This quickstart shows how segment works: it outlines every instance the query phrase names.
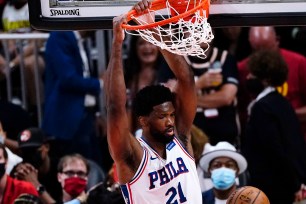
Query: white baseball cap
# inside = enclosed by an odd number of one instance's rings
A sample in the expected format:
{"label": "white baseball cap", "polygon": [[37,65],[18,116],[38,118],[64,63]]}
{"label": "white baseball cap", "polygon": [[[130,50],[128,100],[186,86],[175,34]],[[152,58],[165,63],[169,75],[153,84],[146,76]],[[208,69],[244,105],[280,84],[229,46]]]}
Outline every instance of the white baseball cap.
{"label": "white baseball cap", "polygon": [[202,155],[199,162],[200,167],[205,171],[208,172],[209,165],[212,160],[219,157],[228,157],[236,161],[239,168],[239,174],[243,173],[246,170],[247,166],[247,162],[245,158],[241,154],[237,152],[236,148],[234,146],[227,142],[219,142],[214,146],[208,143],[205,145],[203,154]]}

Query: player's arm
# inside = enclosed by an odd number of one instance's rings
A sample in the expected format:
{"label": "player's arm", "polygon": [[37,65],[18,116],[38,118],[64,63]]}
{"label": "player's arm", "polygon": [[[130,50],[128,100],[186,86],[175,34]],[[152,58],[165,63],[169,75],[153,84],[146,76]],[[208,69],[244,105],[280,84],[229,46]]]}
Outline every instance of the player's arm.
{"label": "player's arm", "polygon": [[126,104],[126,89],[123,72],[122,57],[122,45],[124,38],[124,32],[120,25],[125,19],[125,17],[121,16],[119,17],[115,17],[113,23],[113,28],[114,34],[111,55],[105,77],[105,84],[107,116],[107,136],[110,153],[117,166],[119,179],[121,183],[126,183],[133,177],[140,163],[143,154],[141,146],[129,131],[129,124],[125,106]]}
{"label": "player's arm", "polygon": [[194,80],[193,72],[190,67],[182,56],[171,53],[165,50],[161,50],[161,54],[162,53],[170,68],[174,74],[177,80],[176,84],[173,91],[175,92],[176,96],[175,95],[176,101],[175,105],[176,117],[176,127],[178,135],[181,140],[187,148],[190,153],[192,153],[191,148],[190,137],[190,130],[195,116],[196,110],[196,92]]}

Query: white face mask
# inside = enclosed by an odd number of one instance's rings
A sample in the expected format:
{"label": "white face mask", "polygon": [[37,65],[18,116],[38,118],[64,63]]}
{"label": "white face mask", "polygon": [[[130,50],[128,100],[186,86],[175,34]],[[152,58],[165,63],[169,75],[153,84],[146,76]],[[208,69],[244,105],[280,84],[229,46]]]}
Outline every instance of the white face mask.
{"label": "white face mask", "polygon": [[211,177],[213,184],[216,189],[222,190],[226,190],[230,188],[235,182],[236,175],[236,171],[235,171],[232,169],[224,167],[220,167],[222,168],[215,169],[211,171]]}

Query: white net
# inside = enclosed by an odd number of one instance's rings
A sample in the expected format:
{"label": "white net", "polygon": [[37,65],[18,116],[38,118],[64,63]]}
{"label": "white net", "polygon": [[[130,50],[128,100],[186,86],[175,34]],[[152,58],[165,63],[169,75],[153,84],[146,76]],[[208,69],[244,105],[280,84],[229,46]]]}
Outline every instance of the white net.
{"label": "white net", "polygon": [[[181,55],[197,56],[201,58],[206,58],[205,52],[209,49],[209,44],[212,40],[214,38],[210,24],[207,22],[206,11],[201,8],[194,13],[191,17],[187,18],[181,18],[174,22],[148,29],[138,29],[134,31],[126,30],[126,32],[132,35],[137,35],[157,46],[170,52]],[[162,19],[167,19],[171,17],[171,11],[179,14],[177,10],[170,5],[170,4],[167,0],[166,4],[167,6],[166,10],[168,14],[162,14],[158,11],[151,10],[146,14],[138,17],[132,16],[130,17],[141,25],[146,25],[150,24],[155,21],[155,17],[159,17]]]}

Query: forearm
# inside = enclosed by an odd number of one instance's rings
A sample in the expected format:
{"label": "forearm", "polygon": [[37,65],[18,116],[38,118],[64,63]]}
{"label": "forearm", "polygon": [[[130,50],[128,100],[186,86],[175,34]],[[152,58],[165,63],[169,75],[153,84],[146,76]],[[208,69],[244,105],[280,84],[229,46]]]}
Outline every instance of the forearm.
{"label": "forearm", "polygon": [[230,100],[223,97],[223,95],[216,92],[216,93],[211,94],[203,95],[198,96],[198,107],[201,107],[206,109],[209,108],[217,108],[230,105],[233,100]]}
{"label": "forearm", "polygon": [[198,107],[207,108],[217,108],[231,105],[234,101],[236,97],[237,91],[238,90],[236,85],[230,84],[225,84],[221,89],[215,92],[208,94],[203,95],[199,95],[198,98],[197,103],[198,101]]}
{"label": "forearm", "polygon": [[299,120],[299,121],[304,122],[306,121],[306,106],[305,106],[303,107],[302,107],[295,109],[295,111]]}
{"label": "forearm", "polygon": [[181,56],[180,55],[174,54],[166,50],[160,49],[160,51],[164,57],[171,70],[175,76],[178,81],[186,82],[188,84],[194,84],[194,77],[193,72],[190,68],[185,59]]}
{"label": "forearm", "polygon": [[123,67],[122,62],[122,45],[121,43],[113,42],[113,46],[110,61],[108,66],[106,75],[107,91],[106,90],[107,98],[107,105],[110,106],[110,105],[118,107],[125,107],[126,99],[126,87],[124,79]]}

